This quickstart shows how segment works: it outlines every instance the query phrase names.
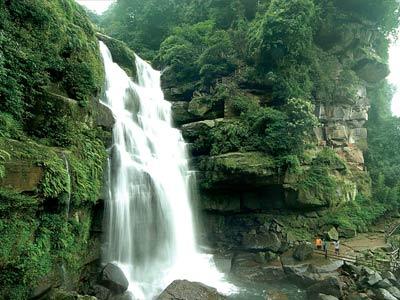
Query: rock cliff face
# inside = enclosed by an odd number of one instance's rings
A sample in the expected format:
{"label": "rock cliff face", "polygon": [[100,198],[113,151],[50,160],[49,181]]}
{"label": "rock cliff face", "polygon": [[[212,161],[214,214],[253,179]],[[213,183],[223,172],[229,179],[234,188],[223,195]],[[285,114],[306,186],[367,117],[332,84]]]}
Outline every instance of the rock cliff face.
{"label": "rock cliff face", "polygon": [[[232,107],[232,98],[213,99],[212,92],[192,93],[197,89],[189,84],[175,86],[170,84],[167,73],[164,77],[165,96],[172,102],[175,123],[181,128],[193,157],[192,164],[200,184],[199,201],[205,217],[205,237],[208,242],[220,248],[250,251],[264,251],[281,252],[292,242],[317,233],[321,234],[333,225],[320,217],[328,214],[330,209],[354,201],[359,191],[368,196],[370,187],[368,174],[365,170],[363,152],[367,146],[367,132],[366,125],[370,104],[367,89],[388,76],[388,65],[373,49],[381,37],[371,24],[359,22],[350,16],[337,17],[329,15],[329,24],[321,23],[317,29],[313,41],[323,58],[319,64],[324,77],[315,80],[313,99],[315,106],[315,114],[320,123],[314,130],[314,138],[306,152],[308,159],[302,162],[299,172],[293,174],[289,168],[281,168],[270,155],[260,152],[248,151],[234,152],[217,155],[210,154],[209,138],[213,129],[223,124],[234,123],[239,116]],[[273,85],[254,88],[253,83],[243,82],[238,87],[243,94],[261,107],[273,100]],[[320,161],[327,169],[323,177],[331,179],[335,186],[330,192],[311,182]],[[269,231],[273,219],[282,225],[282,231]],[[333,163],[325,155],[326,150],[341,159]],[[347,228],[340,228],[344,233]]]}
{"label": "rock cliff face", "polygon": [[82,281],[83,270],[100,259],[101,223],[101,190],[103,182],[103,171],[107,157],[106,148],[110,143],[111,131],[114,122],[112,113],[98,102],[104,77],[98,45],[94,30],[83,9],[74,2],[75,1],[42,1],[33,4],[28,1],[3,1],[0,5],[0,21],[4,29],[0,43],[0,186],[0,299],[16,299],[39,298],[54,288],[77,289]]}

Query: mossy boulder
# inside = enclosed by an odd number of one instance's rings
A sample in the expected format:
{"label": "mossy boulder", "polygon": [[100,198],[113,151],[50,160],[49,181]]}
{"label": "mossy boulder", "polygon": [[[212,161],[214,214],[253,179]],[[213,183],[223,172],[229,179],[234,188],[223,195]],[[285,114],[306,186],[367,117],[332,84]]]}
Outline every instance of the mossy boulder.
{"label": "mossy boulder", "polygon": [[107,46],[111,53],[114,62],[118,64],[122,68],[123,68],[126,73],[135,80],[137,79],[136,60],[135,53],[123,42],[108,36],[98,32],[97,31],[96,35],[99,40],[103,42]]}
{"label": "mossy boulder", "polygon": [[259,152],[233,152],[220,155],[208,157],[202,157],[193,161],[196,167],[199,171],[199,179],[201,187],[208,189],[230,188],[235,190],[253,187],[265,186],[279,182],[279,175],[277,172],[275,162],[271,157]]}

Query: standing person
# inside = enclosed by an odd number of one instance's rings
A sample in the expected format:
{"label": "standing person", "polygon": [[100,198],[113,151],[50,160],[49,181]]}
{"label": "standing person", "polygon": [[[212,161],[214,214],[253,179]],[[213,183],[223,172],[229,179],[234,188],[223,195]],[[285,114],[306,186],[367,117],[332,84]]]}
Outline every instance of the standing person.
{"label": "standing person", "polygon": [[340,242],[341,241],[337,240],[333,242],[335,250],[335,255],[339,255],[340,247]]}
{"label": "standing person", "polygon": [[326,238],[324,238],[323,241],[323,249],[326,260],[328,257],[328,242]]}
{"label": "standing person", "polygon": [[322,239],[321,241],[320,237],[317,237],[315,241],[316,246],[317,250],[321,250],[322,248]]}

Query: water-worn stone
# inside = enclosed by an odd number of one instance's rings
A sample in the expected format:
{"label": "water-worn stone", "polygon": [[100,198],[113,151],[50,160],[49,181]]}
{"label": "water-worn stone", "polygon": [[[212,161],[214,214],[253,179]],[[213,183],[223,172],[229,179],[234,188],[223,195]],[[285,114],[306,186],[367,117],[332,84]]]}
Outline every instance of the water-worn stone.
{"label": "water-worn stone", "polygon": [[307,289],[307,294],[310,299],[315,299],[320,292],[322,291],[327,295],[331,295],[337,298],[341,298],[343,296],[342,285],[338,278],[336,277],[330,277],[314,284],[308,288]]}
{"label": "water-worn stone", "polygon": [[314,250],[313,245],[309,243],[302,243],[298,245],[297,245],[294,250],[293,255],[294,258],[300,261],[303,261],[307,259],[311,258]]}
{"label": "water-worn stone", "polygon": [[158,296],[157,300],[222,300],[226,299],[226,297],[218,293],[216,289],[197,282],[192,282],[185,280],[175,280]]}
{"label": "water-worn stone", "polygon": [[111,290],[113,292],[117,294],[120,294],[124,292],[128,289],[129,283],[125,275],[121,269],[116,265],[112,263],[108,263],[103,269],[101,273],[100,284]]}

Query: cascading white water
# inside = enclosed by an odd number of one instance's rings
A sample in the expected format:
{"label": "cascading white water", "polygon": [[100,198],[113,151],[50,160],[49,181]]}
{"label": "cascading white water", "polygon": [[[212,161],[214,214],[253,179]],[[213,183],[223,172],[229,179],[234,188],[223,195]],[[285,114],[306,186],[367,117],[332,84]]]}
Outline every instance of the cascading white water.
{"label": "cascading white water", "polygon": [[112,57],[105,44],[99,43],[104,62],[107,83],[104,104],[111,109],[116,120],[113,131],[113,145],[110,150],[107,211],[108,235],[106,261],[116,262],[123,270],[129,281],[129,291],[134,299],[152,299],[164,288],[175,279],[185,279],[202,282],[215,287],[222,292],[227,293],[232,289],[231,285],[223,281],[223,275],[216,270],[211,256],[198,253],[196,248],[194,227],[190,201],[189,181],[190,177],[187,160],[186,146],[180,132],[171,126],[171,104],[164,99],[160,84],[160,72],[153,70],[150,65],[136,56],[138,83],[134,83],[120,67],[112,61]]}

